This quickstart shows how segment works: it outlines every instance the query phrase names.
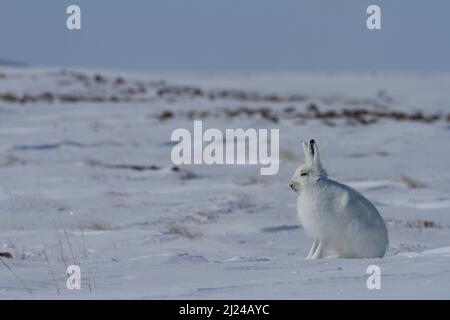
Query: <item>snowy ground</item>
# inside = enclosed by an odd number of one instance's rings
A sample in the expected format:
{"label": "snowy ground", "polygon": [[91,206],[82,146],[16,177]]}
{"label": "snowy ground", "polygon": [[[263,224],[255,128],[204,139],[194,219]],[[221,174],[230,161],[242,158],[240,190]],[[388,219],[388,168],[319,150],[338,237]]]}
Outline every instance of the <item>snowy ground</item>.
{"label": "snowy ground", "polygon": [[[44,70],[3,68],[0,74],[0,252],[12,254],[0,267],[0,298],[90,298],[211,299],[269,298],[273,299],[348,298],[450,298],[450,120],[450,75],[351,75],[327,74],[193,75],[117,74],[109,72]],[[323,162],[331,177],[353,186],[374,202],[388,225],[391,246],[384,259],[338,259],[330,252],[323,260],[304,260],[311,244],[296,218],[295,195],[288,187],[289,178],[303,159],[299,140],[313,138],[318,142]],[[205,128],[280,128],[280,172],[273,176],[259,176],[259,166],[184,166],[174,169],[170,159],[172,129],[193,127],[193,119],[202,119]],[[82,290],[66,289],[66,266],[75,263],[82,267]],[[368,290],[366,269],[371,263],[381,266],[382,290]],[[32,290],[30,294],[11,270]],[[352,110],[365,110],[355,115]]]}

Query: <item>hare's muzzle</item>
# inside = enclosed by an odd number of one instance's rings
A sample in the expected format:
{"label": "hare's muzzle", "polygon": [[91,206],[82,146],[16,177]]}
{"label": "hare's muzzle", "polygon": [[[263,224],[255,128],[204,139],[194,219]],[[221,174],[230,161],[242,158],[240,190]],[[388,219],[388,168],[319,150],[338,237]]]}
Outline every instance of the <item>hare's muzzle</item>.
{"label": "hare's muzzle", "polygon": [[299,184],[296,182],[291,181],[289,187],[290,185],[290,187],[293,191],[298,192],[299,188]]}

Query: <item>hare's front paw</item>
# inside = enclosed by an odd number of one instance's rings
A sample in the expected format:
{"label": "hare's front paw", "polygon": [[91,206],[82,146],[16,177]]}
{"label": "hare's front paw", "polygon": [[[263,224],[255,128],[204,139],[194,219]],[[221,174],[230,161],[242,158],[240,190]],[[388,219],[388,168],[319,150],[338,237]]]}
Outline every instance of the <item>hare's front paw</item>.
{"label": "hare's front paw", "polygon": [[326,246],[325,245],[323,242],[316,239],[313,244],[309,253],[306,259],[319,259],[323,258],[323,255],[325,251]]}
{"label": "hare's front paw", "polygon": [[306,259],[311,259],[311,258],[315,252],[320,241],[317,239],[315,239],[309,252],[307,256],[306,255]]}

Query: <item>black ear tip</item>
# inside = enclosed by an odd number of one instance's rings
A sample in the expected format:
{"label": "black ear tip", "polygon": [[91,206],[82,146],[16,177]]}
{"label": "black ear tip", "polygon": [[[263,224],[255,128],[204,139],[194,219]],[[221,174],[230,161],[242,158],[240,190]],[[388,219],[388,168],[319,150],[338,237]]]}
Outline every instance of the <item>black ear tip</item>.
{"label": "black ear tip", "polygon": [[313,138],[312,140],[311,138],[310,143],[311,146],[315,144],[315,140]]}

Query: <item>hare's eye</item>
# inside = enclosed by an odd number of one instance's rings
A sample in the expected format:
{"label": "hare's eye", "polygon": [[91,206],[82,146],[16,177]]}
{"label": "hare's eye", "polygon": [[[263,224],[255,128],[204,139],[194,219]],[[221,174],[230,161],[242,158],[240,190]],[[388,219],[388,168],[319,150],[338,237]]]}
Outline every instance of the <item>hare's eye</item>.
{"label": "hare's eye", "polygon": [[307,176],[307,174],[308,173],[304,172],[299,175],[303,176]]}

